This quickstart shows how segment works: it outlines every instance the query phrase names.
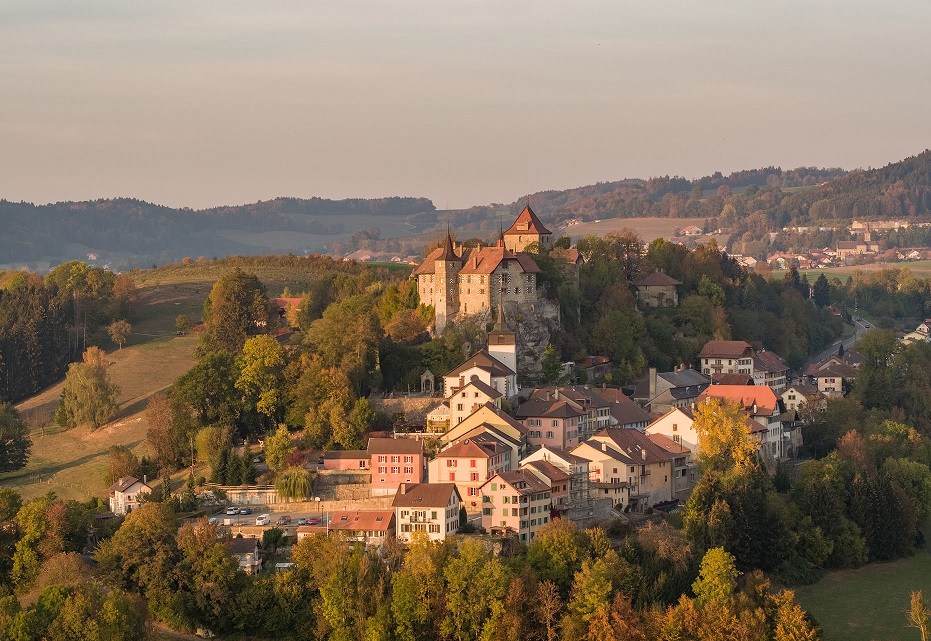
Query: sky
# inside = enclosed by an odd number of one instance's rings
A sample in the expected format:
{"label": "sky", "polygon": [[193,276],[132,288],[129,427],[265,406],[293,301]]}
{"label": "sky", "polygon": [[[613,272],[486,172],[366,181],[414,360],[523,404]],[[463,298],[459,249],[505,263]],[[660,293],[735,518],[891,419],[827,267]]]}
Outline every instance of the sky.
{"label": "sky", "polygon": [[40,203],[128,196],[174,207],[200,208],[275,198],[426,196],[440,209],[513,201],[525,194],[625,178],[676,175],[689,177],[767,166],[878,167],[931,148],[930,3],[925,0],[782,0],[778,2],[723,1],[533,0],[352,0],[320,1],[160,0],[153,2],[85,0],[0,0],[0,198]]}

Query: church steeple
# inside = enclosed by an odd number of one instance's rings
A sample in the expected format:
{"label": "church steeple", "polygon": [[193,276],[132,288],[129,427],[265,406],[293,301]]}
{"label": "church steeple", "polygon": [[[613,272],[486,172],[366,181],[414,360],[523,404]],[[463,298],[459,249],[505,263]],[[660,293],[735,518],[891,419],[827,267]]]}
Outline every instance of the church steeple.
{"label": "church steeple", "polygon": [[488,351],[490,355],[515,372],[517,372],[516,334],[508,329],[504,319],[504,307],[502,302],[499,302],[496,322],[494,328],[488,335]]}
{"label": "church steeple", "polygon": [[461,259],[456,254],[454,250],[453,243],[449,229],[447,229],[447,234],[443,250],[436,260],[445,262],[452,261],[458,261]]}

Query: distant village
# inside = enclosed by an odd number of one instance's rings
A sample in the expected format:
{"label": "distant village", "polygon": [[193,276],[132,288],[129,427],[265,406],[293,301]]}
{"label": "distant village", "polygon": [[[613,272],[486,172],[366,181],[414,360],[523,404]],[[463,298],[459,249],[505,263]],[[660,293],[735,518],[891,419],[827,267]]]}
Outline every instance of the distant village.
{"label": "distant village", "polygon": [[[567,518],[582,527],[610,519],[638,520],[658,511],[677,511],[698,481],[699,440],[693,426],[696,408],[712,398],[737,403],[768,470],[798,456],[804,413],[823,409],[826,399],[844,395],[857,375],[861,359],[856,351],[841,349],[793,378],[785,359],[759,345],[737,340],[708,340],[693,366],[662,372],[652,368],[635,387],[620,389],[603,382],[612,365],[607,357],[592,355],[563,365],[563,379],[582,372],[588,384],[526,387],[518,375],[520,341],[513,318],[508,318],[507,305],[538,302],[537,267],[531,255],[523,252],[531,243],[552,246],[552,234],[528,206],[494,246],[467,248],[454,242],[450,233],[412,272],[422,300],[436,308],[437,327],[478,312],[495,320],[484,345],[448,372],[423,371],[419,389],[374,399],[379,408],[399,415],[393,432],[372,434],[364,450],[329,450],[321,458],[313,492],[320,503],[319,516],[281,523],[300,539],[315,532],[342,531],[365,545],[380,545],[390,537],[408,541],[418,531],[437,541],[462,531],[483,531],[529,543],[540,529],[555,518]],[[645,308],[678,306],[678,281],[659,271],[636,282],[638,303]],[[119,515],[133,509],[133,497],[151,490],[141,480],[124,477],[109,490],[110,508]],[[237,489],[231,500],[263,510],[276,503],[273,490]],[[258,515],[254,526],[229,519],[248,539],[273,526],[267,513]],[[247,550],[239,555],[245,571],[258,571],[259,555],[246,543]],[[929,340],[930,319],[905,340]],[[864,227],[862,245],[869,252],[875,245]]]}

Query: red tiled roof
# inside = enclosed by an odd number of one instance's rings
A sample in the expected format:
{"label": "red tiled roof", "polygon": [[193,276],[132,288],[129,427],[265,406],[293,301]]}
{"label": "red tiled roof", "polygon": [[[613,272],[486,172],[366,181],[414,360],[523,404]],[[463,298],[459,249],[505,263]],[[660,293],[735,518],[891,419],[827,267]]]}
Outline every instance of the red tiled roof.
{"label": "red tiled roof", "polygon": [[754,385],[753,377],[749,374],[731,373],[713,373],[711,377],[714,385]]}
{"label": "red tiled roof", "polygon": [[542,460],[537,460],[523,463],[521,467],[532,467],[547,478],[552,482],[556,482],[565,481],[570,479],[570,475],[550,463],[550,462]]}
{"label": "red tiled roof", "polygon": [[525,235],[529,234],[548,235],[553,233],[545,227],[533,211],[529,205],[524,208],[510,228],[503,233],[506,235]]}
{"label": "red tiled roof", "polygon": [[393,510],[374,510],[368,511],[360,510],[338,511],[333,513],[329,524],[330,530],[350,530],[357,531],[361,530],[386,532],[394,526],[395,514]]}
{"label": "red tiled roof", "polygon": [[653,443],[665,450],[673,454],[687,454],[691,452],[691,450],[680,443],[676,442],[662,434],[651,434],[647,436]]}
{"label": "red tiled roof", "polygon": [[[520,494],[530,494],[544,492],[550,490],[551,486],[529,470],[523,469],[507,472],[500,472],[495,475],[504,481]],[[486,484],[496,478],[492,477]]]}
{"label": "red tiled roof", "polygon": [[752,349],[751,345],[744,341],[711,340],[707,342],[699,354],[699,357],[706,358],[727,358],[736,359],[741,357],[747,349]]}
{"label": "red tiled roof", "polygon": [[[635,429],[606,428],[595,434],[593,439],[599,439],[603,437],[614,443],[616,448],[634,461],[650,463],[670,460],[671,456],[668,452],[655,444],[646,434]],[[647,458],[642,458],[645,450]]]}
{"label": "red tiled roof", "polygon": [[777,405],[777,400],[774,392],[770,387],[761,385],[748,386],[738,385],[714,385],[709,387],[698,396],[698,402],[711,398],[715,398],[738,402],[742,410],[750,410],[755,404],[757,407],[756,415],[771,415],[775,412]]}
{"label": "red tiled roof", "polygon": [[536,398],[532,398],[519,406],[515,416],[520,419],[535,417],[548,418],[566,418],[586,416],[588,414],[584,411],[578,410],[565,401],[547,400]]}

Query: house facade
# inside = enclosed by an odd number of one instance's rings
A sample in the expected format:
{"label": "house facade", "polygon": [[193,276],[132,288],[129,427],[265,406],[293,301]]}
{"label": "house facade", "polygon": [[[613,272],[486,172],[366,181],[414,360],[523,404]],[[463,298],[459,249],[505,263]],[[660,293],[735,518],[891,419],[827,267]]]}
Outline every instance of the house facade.
{"label": "house facade", "polygon": [[395,512],[391,510],[341,510],[333,513],[328,526],[329,531],[345,532],[349,540],[369,546],[379,547],[390,537],[395,537]]}
{"label": "house facade", "polygon": [[370,456],[371,482],[371,496],[384,496],[396,493],[400,484],[421,483],[424,478],[424,460],[423,441],[416,439],[369,438],[367,452]]}
{"label": "house facade", "polygon": [[500,473],[488,480],[481,488],[482,504],[482,525],[485,530],[491,532],[500,531],[504,533],[516,535],[521,542],[530,543],[539,529],[549,522],[551,505],[550,486],[528,469]]}
{"label": "house facade", "polygon": [[638,430],[610,428],[595,434],[591,440],[592,446],[598,447],[597,443],[602,443],[627,457],[631,463],[625,469],[629,490],[630,509],[641,512],[658,503],[671,501],[673,497],[673,464],[675,456],[653,443],[648,436]]}
{"label": "house facade", "polygon": [[424,532],[431,540],[440,541],[459,530],[459,514],[461,498],[454,483],[425,483],[408,485],[402,482],[392,503],[395,513],[397,537],[404,542],[409,542],[415,532]]}
{"label": "house facade", "polygon": [[713,340],[706,343],[698,356],[701,363],[701,372],[707,376],[711,376],[717,373],[735,373],[752,375],[754,351],[751,345],[744,341]]}
{"label": "house facade", "polygon": [[428,463],[428,477],[430,483],[454,483],[468,512],[475,513],[481,509],[479,488],[490,478],[500,472],[512,470],[511,448],[489,434],[484,433],[452,445],[440,452]]}
{"label": "house facade", "polygon": [[677,286],[682,284],[661,271],[656,271],[636,283],[638,299],[640,303],[647,307],[657,308],[662,307],[678,307],[678,293]]}
{"label": "house facade", "polygon": [[519,406],[514,416],[528,429],[528,442],[535,447],[546,446],[559,449],[570,450],[578,444],[580,431],[588,414],[576,404],[569,401],[532,398]]}
{"label": "house facade", "polygon": [[139,506],[139,494],[151,494],[152,488],[146,483],[131,476],[127,476],[119,479],[107,491],[109,507],[111,512],[118,515],[125,515]]}

